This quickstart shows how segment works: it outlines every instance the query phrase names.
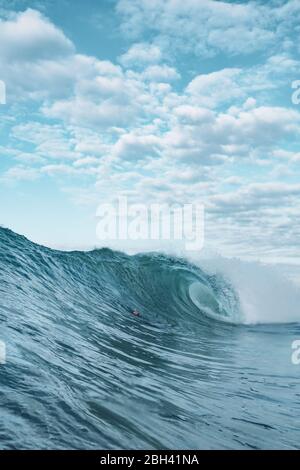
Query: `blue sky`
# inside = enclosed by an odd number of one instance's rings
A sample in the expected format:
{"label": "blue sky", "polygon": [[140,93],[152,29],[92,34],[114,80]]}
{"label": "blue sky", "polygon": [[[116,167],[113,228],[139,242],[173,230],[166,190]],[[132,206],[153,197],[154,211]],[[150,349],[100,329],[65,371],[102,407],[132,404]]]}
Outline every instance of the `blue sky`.
{"label": "blue sky", "polygon": [[46,245],[67,248],[97,245],[95,213],[98,203],[112,201],[117,195],[126,195],[133,202],[204,202],[206,207],[206,246],[224,255],[290,263],[299,262],[299,238],[300,194],[299,165],[300,107],[292,102],[292,82],[300,79],[299,60],[300,1],[296,0],[251,1],[177,0],[92,0],[0,1],[0,79],[6,83],[8,104],[0,106],[0,170],[1,224]]}

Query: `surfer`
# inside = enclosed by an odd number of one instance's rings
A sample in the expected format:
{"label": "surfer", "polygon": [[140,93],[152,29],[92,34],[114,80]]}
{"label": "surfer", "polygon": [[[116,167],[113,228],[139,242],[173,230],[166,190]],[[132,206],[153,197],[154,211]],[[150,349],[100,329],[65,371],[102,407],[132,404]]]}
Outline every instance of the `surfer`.
{"label": "surfer", "polygon": [[136,309],[135,308],[132,312],[132,315],[136,317],[140,317],[140,312]]}

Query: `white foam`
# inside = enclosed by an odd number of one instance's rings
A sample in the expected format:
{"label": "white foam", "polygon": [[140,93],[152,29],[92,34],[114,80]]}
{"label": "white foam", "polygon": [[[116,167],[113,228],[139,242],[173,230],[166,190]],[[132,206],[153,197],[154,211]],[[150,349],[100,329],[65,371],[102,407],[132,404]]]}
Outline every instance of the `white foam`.
{"label": "white foam", "polygon": [[248,324],[277,323],[285,323],[300,322],[300,288],[283,274],[280,270],[280,266],[269,266],[263,265],[257,262],[247,262],[236,259],[229,259],[218,257],[217,258],[198,261],[199,265],[210,272],[222,274],[232,285],[239,296],[242,310],[244,317],[244,323]]}

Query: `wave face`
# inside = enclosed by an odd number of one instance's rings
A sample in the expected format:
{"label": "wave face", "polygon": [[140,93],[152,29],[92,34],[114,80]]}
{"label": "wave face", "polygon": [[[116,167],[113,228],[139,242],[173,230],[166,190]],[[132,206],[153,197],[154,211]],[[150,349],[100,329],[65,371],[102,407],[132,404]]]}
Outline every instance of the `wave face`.
{"label": "wave face", "polygon": [[[245,314],[238,290],[221,275],[213,275],[184,260],[157,254],[131,256],[105,249],[88,252],[58,252],[36,245],[6,229],[0,229],[0,339],[7,345],[7,363],[0,366],[0,443],[2,449],[113,449],[142,449],[299,448],[300,432],[294,418],[299,410],[299,369],[291,363],[291,342],[300,335],[299,324],[244,326]],[[131,314],[135,308],[142,312],[139,318]]]}

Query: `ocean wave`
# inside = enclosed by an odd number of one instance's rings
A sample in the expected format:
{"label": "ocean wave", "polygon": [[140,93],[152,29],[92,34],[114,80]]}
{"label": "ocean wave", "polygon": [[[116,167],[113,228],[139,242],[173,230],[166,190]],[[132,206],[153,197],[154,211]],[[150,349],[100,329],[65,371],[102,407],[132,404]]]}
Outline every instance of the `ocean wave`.
{"label": "ocean wave", "polygon": [[[42,247],[6,229],[0,229],[0,340],[7,344],[7,364],[0,367],[0,400],[2,408],[0,419],[1,448],[236,448],[271,447],[276,440],[290,447],[297,447],[297,435],[290,425],[292,414],[287,413],[283,421],[280,407],[275,410],[271,404],[280,403],[287,387],[293,386],[295,373],[287,363],[280,371],[274,369],[272,355],[278,356],[284,346],[298,331],[298,325],[249,327],[249,314],[245,294],[253,302],[244,272],[230,264],[231,268],[206,264],[205,269],[187,260],[156,253],[141,254],[132,256],[106,249],[83,252],[61,252]],[[261,363],[253,364],[263,347],[262,336],[270,341],[269,356]],[[268,396],[264,396],[262,377],[270,384]],[[258,296],[264,294],[266,289],[257,287]],[[132,315],[134,308],[139,310],[140,317]],[[268,324],[273,319],[268,315]]]}

